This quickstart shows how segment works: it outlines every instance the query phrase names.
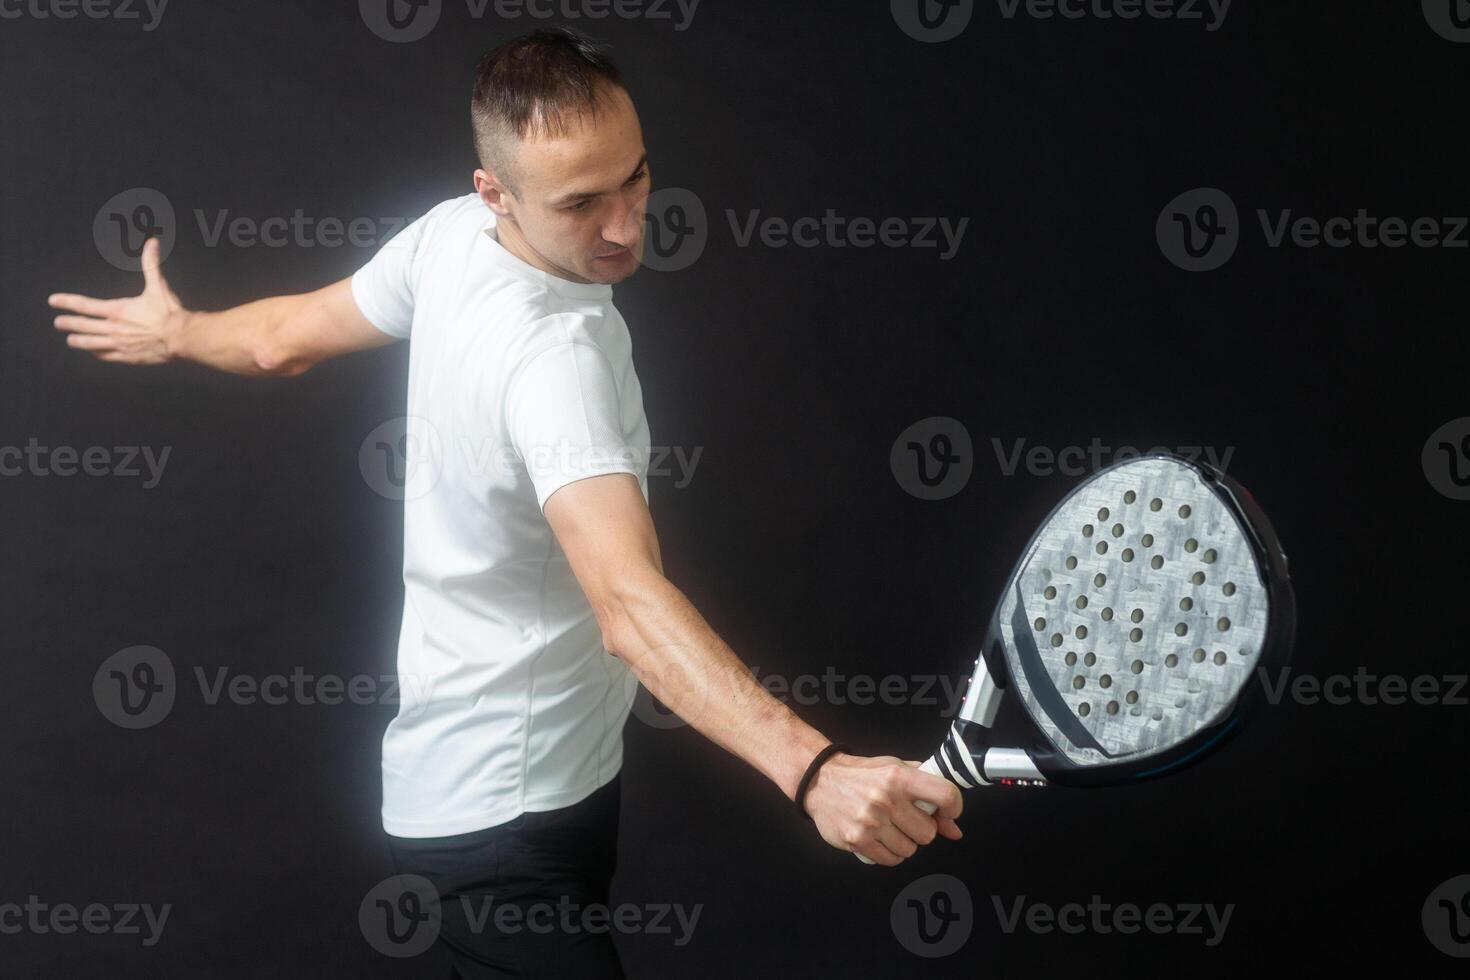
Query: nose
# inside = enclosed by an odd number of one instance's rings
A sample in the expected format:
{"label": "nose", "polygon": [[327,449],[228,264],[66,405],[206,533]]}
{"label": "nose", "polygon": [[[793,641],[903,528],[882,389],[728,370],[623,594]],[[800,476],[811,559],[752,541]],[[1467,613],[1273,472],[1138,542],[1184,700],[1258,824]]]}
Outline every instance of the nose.
{"label": "nose", "polygon": [[616,213],[619,217],[604,228],[603,235],[604,240],[612,244],[631,249],[638,244],[643,234],[647,194],[641,194],[630,199],[626,199],[620,204]]}

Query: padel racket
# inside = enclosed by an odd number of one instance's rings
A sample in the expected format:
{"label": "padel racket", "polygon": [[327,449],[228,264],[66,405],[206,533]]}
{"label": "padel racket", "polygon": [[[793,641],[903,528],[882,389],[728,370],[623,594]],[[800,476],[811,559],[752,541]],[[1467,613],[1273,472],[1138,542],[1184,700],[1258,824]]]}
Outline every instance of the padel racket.
{"label": "padel racket", "polygon": [[[1024,550],[1000,597],[962,704],[943,746],[920,767],[965,789],[997,785],[1057,785],[1087,787],[1134,783],[1194,764],[1236,732],[1263,695],[1251,674],[1285,666],[1294,639],[1295,611],[1285,555],[1263,512],[1245,488],[1210,465],[1157,453],[1104,468],[1080,484],[1050,513]],[[1022,747],[995,746],[988,731],[1008,690],[1023,709],[1034,737]]]}

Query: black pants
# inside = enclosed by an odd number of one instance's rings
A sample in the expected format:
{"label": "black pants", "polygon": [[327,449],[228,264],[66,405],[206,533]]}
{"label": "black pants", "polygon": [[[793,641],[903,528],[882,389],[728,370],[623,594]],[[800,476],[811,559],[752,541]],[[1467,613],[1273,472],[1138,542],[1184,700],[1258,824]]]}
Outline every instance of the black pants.
{"label": "black pants", "polygon": [[612,939],[608,903],[609,884],[615,870],[621,775],[577,804],[557,810],[527,813],[490,829],[447,837],[417,839],[388,836],[397,873],[420,875],[432,882],[439,893],[442,918],[438,942],[449,951],[457,978],[622,978],[623,974]]}

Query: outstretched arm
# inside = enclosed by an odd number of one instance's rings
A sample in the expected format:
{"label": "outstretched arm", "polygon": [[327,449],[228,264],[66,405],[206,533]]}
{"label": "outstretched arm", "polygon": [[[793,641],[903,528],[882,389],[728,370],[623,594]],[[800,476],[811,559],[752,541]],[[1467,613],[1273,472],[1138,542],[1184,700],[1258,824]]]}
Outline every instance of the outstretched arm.
{"label": "outstretched arm", "polygon": [[[628,473],[612,473],[567,483],[547,499],[544,511],[600,624],[605,649],[625,661],[644,686],[694,728],[771,779],[788,798],[794,799],[800,777],[811,760],[829,741],[766,691],[681,592],[664,577],[653,521],[637,481]],[[896,865],[940,834],[955,840],[962,836],[955,822],[963,807],[959,790],[946,780],[917,770],[918,763],[891,757],[868,758],[838,753],[825,762],[804,801],[822,837],[835,848],[854,851],[882,865]],[[914,805],[920,799],[938,807],[933,818]]]}
{"label": "outstretched arm", "polygon": [[149,239],[141,256],[145,287],[140,295],[121,299],[100,299],[68,293],[53,294],[47,301],[54,308],[71,312],[54,317],[54,326],[68,333],[67,344],[105,361],[129,364],[157,364],[179,359],[192,360],[223,371],[250,376],[294,376],[335,355],[386,345],[396,339],[373,326],[361,313],[351,293],[350,277],[309,293],[267,298],[215,313],[186,310],[161,273],[158,239]]}

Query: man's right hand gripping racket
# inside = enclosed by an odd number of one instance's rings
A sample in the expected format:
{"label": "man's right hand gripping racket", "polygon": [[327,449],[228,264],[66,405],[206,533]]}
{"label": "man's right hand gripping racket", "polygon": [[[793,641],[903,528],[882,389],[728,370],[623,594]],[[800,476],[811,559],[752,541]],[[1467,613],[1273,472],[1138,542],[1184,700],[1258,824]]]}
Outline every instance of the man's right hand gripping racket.
{"label": "man's right hand gripping racket", "polygon": [[[997,785],[1107,786],[1137,782],[1195,763],[1237,731],[1263,695],[1253,672],[1284,667],[1293,642],[1296,616],[1285,555],[1269,523],[1247,490],[1211,466],[1165,453],[1111,465],[1082,482],[1052,511],[1029,542],[1001,594],[960,710],[941,749],[920,767],[967,789]],[[1006,692],[1021,706],[1034,732],[1028,744],[1018,747],[993,745],[989,729]]]}

